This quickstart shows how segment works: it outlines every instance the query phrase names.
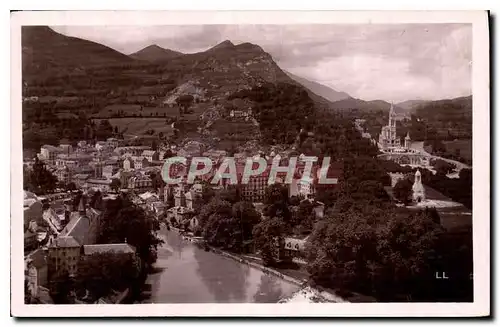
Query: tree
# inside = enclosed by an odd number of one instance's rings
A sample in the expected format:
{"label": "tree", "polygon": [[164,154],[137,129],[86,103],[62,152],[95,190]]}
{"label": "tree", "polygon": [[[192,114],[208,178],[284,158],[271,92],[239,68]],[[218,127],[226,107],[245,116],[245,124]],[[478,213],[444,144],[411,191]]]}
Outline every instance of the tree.
{"label": "tree", "polygon": [[289,222],[291,218],[291,214],[289,208],[288,188],[282,184],[276,183],[271,185],[270,185],[265,189],[264,200],[265,208],[264,206],[263,212],[265,216],[273,217],[278,216],[286,222]]}
{"label": "tree", "polygon": [[163,188],[166,184],[165,182],[159,173],[154,173],[154,172],[150,174],[150,177],[152,181],[152,187],[154,190],[158,190]]}
{"label": "tree", "polygon": [[98,243],[124,243],[125,241],[136,248],[139,257],[144,267],[148,267],[157,260],[157,246],[164,242],[156,236],[156,232],[161,228],[157,219],[140,207],[136,205],[125,195],[120,195],[117,199],[108,201],[101,222],[101,232],[98,238]]}
{"label": "tree", "polygon": [[202,207],[198,216],[198,220],[201,228],[205,231],[205,227],[208,223],[210,218],[213,214],[217,214],[223,217],[229,217],[232,213],[232,208],[231,203],[222,200],[218,197],[213,197],[206,205]]}
{"label": "tree", "polygon": [[110,186],[110,188],[116,192],[118,192],[121,187],[121,181],[117,178],[112,178]]}
{"label": "tree", "polygon": [[194,98],[192,95],[186,94],[178,97],[177,96],[176,102],[179,107],[179,114],[181,115],[186,112],[191,105],[192,105]]}
{"label": "tree", "polygon": [[368,208],[364,207],[354,207],[344,212],[336,212],[317,224],[306,245],[306,252],[309,263],[307,268],[313,281],[324,286],[373,295],[383,301],[392,301],[401,296],[407,296],[418,292],[434,273],[434,269],[437,262],[435,254],[438,239],[442,233],[442,227],[433,221],[432,215],[424,211],[415,213],[386,208],[380,209],[373,206]]}
{"label": "tree", "polygon": [[68,182],[70,183],[66,184],[66,190],[71,191],[76,190],[77,188],[75,183],[73,182]]}
{"label": "tree", "polygon": [[104,119],[102,120],[101,120],[97,129],[96,134],[97,139],[102,140],[104,140],[108,138],[113,136],[113,128],[109,121],[110,120]]}
{"label": "tree", "polygon": [[103,204],[102,195],[100,191],[101,190],[98,190],[92,194],[89,204],[90,207],[99,210],[103,210]]}
{"label": "tree", "polygon": [[398,180],[393,189],[393,194],[396,199],[406,205],[407,205],[411,202],[412,188],[412,184],[410,180],[406,178]]}
{"label": "tree", "polygon": [[122,290],[133,285],[137,280],[140,274],[140,263],[134,255],[126,254],[120,254],[109,252],[103,253],[95,253],[91,255],[85,256],[81,259],[78,265],[78,271],[76,283],[80,288],[88,290],[96,299],[108,295],[113,290]]}
{"label": "tree", "polygon": [[218,195],[219,197],[222,201],[226,201],[232,204],[234,204],[240,201],[240,187],[237,185],[230,185],[225,189],[221,190]]}
{"label": "tree", "polygon": [[173,191],[171,191],[168,193],[167,200],[167,207],[169,208],[174,207],[175,203],[175,199],[174,196]]}
{"label": "tree", "polygon": [[280,217],[272,217],[264,220],[255,226],[253,230],[253,235],[255,247],[260,250],[260,254],[265,265],[275,265],[279,259],[280,244],[281,244],[287,228],[282,218]]}
{"label": "tree", "polygon": [[35,162],[31,170],[26,168],[25,168],[23,172],[24,178],[24,188],[36,194],[44,194],[53,191],[56,187],[57,183],[57,179],[51,172],[47,170],[44,163],[37,158],[35,158]]}
{"label": "tree", "polygon": [[50,277],[49,288],[50,295],[53,300],[55,304],[70,304],[73,302],[70,295],[74,290],[75,286],[74,284],[74,280],[71,278],[66,270],[61,270],[54,274]]}
{"label": "tree", "polygon": [[446,161],[441,159],[438,159],[433,162],[434,169],[435,169],[437,174],[441,175],[445,175],[452,172],[456,167],[455,166],[455,165]]}

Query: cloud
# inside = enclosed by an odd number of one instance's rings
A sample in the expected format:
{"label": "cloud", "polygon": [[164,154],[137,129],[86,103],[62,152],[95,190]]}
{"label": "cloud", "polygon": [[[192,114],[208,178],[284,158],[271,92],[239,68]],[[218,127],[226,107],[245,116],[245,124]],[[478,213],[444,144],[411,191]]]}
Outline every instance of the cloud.
{"label": "cloud", "polygon": [[196,25],[174,26],[101,26],[97,27],[79,26],[53,27],[63,34],[80,37],[102,43],[122,52],[129,54],[151,44],[187,53],[203,51],[227,39],[236,44],[246,42],[258,44],[271,55],[282,68],[299,75],[362,99],[380,99],[396,101],[411,99],[441,99],[471,94],[472,26],[465,24],[366,24],[362,25],[344,24],[312,25]]}

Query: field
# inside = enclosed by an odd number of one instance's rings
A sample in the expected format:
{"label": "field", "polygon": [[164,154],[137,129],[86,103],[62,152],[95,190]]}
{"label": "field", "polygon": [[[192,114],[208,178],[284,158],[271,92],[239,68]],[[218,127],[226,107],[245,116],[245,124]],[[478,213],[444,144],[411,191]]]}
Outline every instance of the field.
{"label": "field", "polygon": [[176,116],[179,112],[177,108],[161,107],[151,107],[143,106],[136,104],[114,104],[107,106],[98,113],[95,117],[103,118],[107,118],[115,116],[121,113],[121,116],[129,117],[133,115],[145,117],[157,117]]}
{"label": "field", "polygon": [[465,159],[468,160],[472,160],[472,139],[465,139],[465,140],[443,141],[446,147],[447,152],[451,154],[457,154],[457,151],[459,151],[459,155]]}
{"label": "field", "polygon": [[[135,135],[139,136],[144,135],[146,131],[151,130],[155,131],[154,135],[158,135],[161,131],[165,135],[170,135],[172,132],[171,124],[167,123],[164,118],[112,118],[108,119],[110,123],[113,127],[117,126],[119,131],[124,133],[124,135]],[[95,121],[98,123],[98,120]]]}

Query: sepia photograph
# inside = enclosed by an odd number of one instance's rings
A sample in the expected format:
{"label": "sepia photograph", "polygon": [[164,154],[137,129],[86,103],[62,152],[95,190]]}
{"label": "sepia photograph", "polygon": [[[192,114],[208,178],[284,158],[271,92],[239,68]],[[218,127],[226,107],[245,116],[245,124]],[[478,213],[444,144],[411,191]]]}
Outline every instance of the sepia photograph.
{"label": "sepia photograph", "polygon": [[12,122],[11,204],[12,313],[16,316],[86,316],[315,315],[429,315],[489,315],[489,200],[489,37],[487,12],[365,12],[333,13],[239,12],[18,12],[11,15]]}

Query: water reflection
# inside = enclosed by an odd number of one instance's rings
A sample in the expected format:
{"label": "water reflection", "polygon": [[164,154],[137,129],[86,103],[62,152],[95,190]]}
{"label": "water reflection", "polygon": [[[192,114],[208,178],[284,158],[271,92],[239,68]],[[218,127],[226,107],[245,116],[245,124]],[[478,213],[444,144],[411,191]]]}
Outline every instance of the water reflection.
{"label": "water reflection", "polygon": [[214,296],[217,303],[241,302],[245,302],[245,290],[247,286],[247,279],[250,269],[248,266],[240,265],[230,259],[225,258],[212,252],[208,252],[197,249],[194,252],[194,257],[198,265],[197,271],[201,279]]}
{"label": "water reflection", "polygon": [[263,274],[261,277],[259,287],[253,298],[253,302],[260,303],[274,303],[277,301],[274,299],[280,299],[283,297],[283,293],[282,289],[278,283],[278,281],[275,277],[271,277]]}
{"label": "water reflection", "polygon": [[274,277],[264,275],[261,271],[211,252],[206,251],[185,240],[175,232],[162,229],[161,235],[165,242],[158,250],[158,260],[155,266],[157,270],[149,276],[148,281],[152,286],[151,297],[144,302],[153,303],[202,303],[259,302],[276,303],[281,297],[289,295],[298,288]]}

